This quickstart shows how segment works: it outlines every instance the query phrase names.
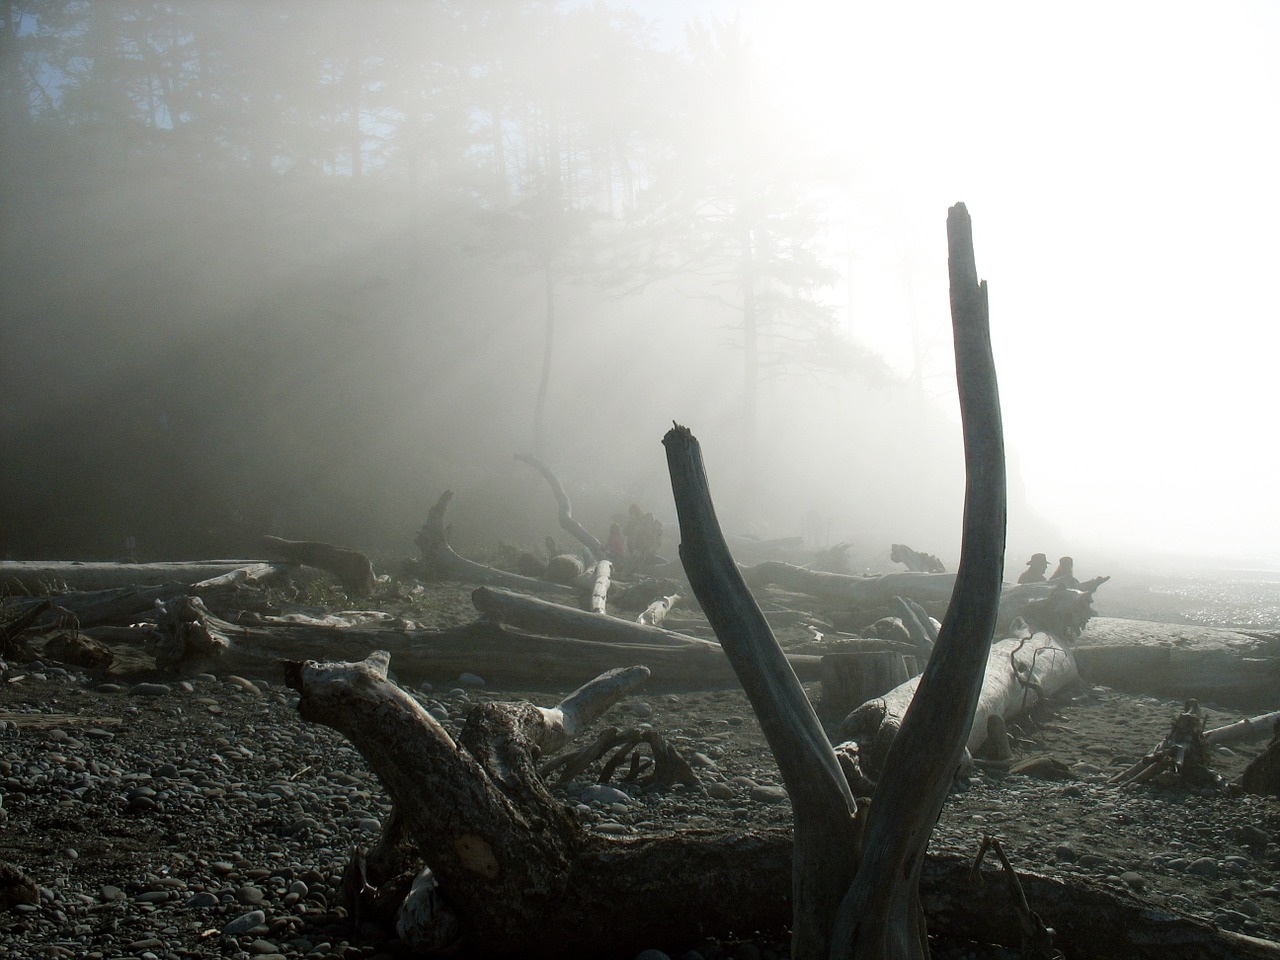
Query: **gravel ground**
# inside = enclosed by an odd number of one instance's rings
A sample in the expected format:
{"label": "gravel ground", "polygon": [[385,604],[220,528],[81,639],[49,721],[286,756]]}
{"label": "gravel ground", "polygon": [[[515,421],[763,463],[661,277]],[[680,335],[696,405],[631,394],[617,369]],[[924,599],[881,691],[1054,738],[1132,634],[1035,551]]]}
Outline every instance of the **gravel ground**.
{"label": "gravel ground", "polygon": [[[371,843],[389,810],[381,786],[340,735],[298,718],[295,694],[273,677],[199,677],[180,682],[156,677],[125,656],[110,677],[33,663],[0,665],[0,855],[36,884],[33,891],[0,883],[0,958],[400,957],[403,949],[383,931],[345,916],[337,889],[352,846]],[[1077,692],[1016,731],[1018,756],[1052,755],[1071,768],[1071,779],[1049,780],[978,772],[954,790],[933,837],[933,849],[973,855],[983,834],[998,834],[1017,868],[1085,876],[1136,892],[1155,905],[1211,919],[1226,928],[1280,941],[1280,802],[1163,785],[1118,790],[1104,781],[1159,742],[1180,704],[1096,688]],[[689,826],[787,824],[791,815],[777,772],[743,695],[735,690],[676,692],[648,689],[619,704],[601,724],[650,723],[692,760],[703,789],[650,792],[577,783],[555,787],[591,828],[607,833],[674,830]],[[557,701],[565,691],[526,692],[439,686],[422,697],[455,728],[470,704],[483,699]],[[768,941],[662,945],[676,960],[761,960],[786,954],[782,935]],[[1262,749],[1257,744],[1218,750],[1219,771],[1231,779]],[[990,959],[1007,955],[999,949],[938,943],[937,957]],[[1211,727],[1235,717],[1208,704]]]}

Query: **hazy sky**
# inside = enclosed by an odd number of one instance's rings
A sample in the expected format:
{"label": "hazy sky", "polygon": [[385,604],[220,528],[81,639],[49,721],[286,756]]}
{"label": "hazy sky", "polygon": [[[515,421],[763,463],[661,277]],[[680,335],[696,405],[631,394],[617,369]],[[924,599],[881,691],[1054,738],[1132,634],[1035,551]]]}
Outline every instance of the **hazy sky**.
{"label": "hazy sky", "polygon": [[851,328],[905,372],[914,368],[913,322],[923,351],[927,392],[951,403],[944,225],[947,206],[962,199],[973,215],[979,272],[988,282],[1008,441],[1019,457],[1030,503],[1062,527],[1065,543],[1043,545],[1049,553],[1148,545],[1161,550],[1280,559],[1280,445],[1274,420],[1280,340],[1280,82],[1280,5],[1272,1],[1212,3],[858,3],[697,1],[636,7],[671,21],[739,12],[787,112],[817,144],[845,147],[854,159],[854,199],[849,213]]}

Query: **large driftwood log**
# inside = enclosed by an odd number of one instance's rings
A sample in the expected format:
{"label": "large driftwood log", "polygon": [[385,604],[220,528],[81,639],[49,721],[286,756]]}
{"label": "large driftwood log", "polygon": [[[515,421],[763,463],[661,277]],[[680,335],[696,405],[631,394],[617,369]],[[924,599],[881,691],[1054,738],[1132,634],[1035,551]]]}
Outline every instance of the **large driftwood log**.
{"label": "large driftwood log", "polygon": [[[922,605],[940,606],[950,602],[956,582],[957,574],[902,572],[873,576],[858,576],[813,570],[777,561],[767,561],[742,570],[744,578],[753,589],[774,586],[806,594],[831,605],[859,608],[895,607],[900,600]],[[1052,583],[1002,584],[998,625],[1006,629],[1033,604],[1049,598],[1057,585]],[[1109,578],[1102,576],[1079,586],[1080,591],[1091,594]]]}
{"label": "large driftwood log", "polygon": [[565,636],[610,643],[640,643],[680,646],[693,644],[718,647],[717,642],[638,623],[601,615],[497,588],[479,587],[472,594],[473,606],[486,618],[531,632],[551,636]]}
{"label": "large driftwood log", "polygon": [[[785,874],[785,845],[770,837],[695,832],[620,839],[590,834],[544,787],[535,772],[532,752],[548,742],[548,715],[526,704],[477,704],[456,742],[419,703],[387,679],[387,656],[375,654],[361,664],[297,662],[287,666],[287,682],[301,694],[299,710],[304,718],[333,727],[350,739],[385,786],[395,809],[379,847],[382,853],[408,850],[413,862],[384,858],[367,881],[375,887],[416,875],[425,861],[440,884],[438,894],[456,920],[462,951],[477,956],[560,957],[630,953],[652,943],[656,927],[664,939],[694,941],[707,929],[728,930],[745,916],[767,926],[782,920],[785,896],[765,879]],[[758,870],[741,869],[758,861]]]}
{"label": "large driftwood log", "polygon": [[453,495],[452,491],[446,490],[429,512],[428,517],[415,539],[421,553],[421,562],[428,575],[442,579],[491,584],[519,590],[534,590],[552,595],[571,596],[575,593],[570,587],[548,581],[499,570],[462,557],[454,551],[449,542],[449,530],[444,523],[444,514]]}
{"label": "large driftwood log", "polygon": [[[1191,698],[1241,709],[1260,709],[1274,704],[1280,685],[1280,656],[1251,656],[1249,649],[1236,646],[1194,647],[1132,642],[1121,644],[1079,646],[1075,652],[1081,674],[1086,682],[1129,691],[1183,700]],[[1117,622],[1133,624],[1132,633],[1157,631],[1170,634],[1182,628],[1127,621]]]}
{"label": "large driftwood log", "polygon": [[[305,655],[336,660],[382,649],[394,651],[397,675],[406,683],[452,681],[463,672],[477,673],[490,683],[539,686],[580,682],[583,677],[641,661],[651,670],[655,682],[677,686],[719,686],[737,682],[732,669],[718,645],[702,641],[681,644],[640,642],[613,643],[566,637],[542,636],[486,620],[447,630],[408,630],[385,626],[340,627],[249,618],[233,624],[218,617],[202,605],[184,597],[170,600],[160,618],[164,626],[149,643],[158,666],[180,676],[210,671],[257,675],[275,670],[276,663]],[[819,656],[789,655],[793,668],[803,679],[818,680],[820,665]]]}
{"label": "large driftwood log", "polygon": [[[992,716],[1009,717],[1024,712],[1078,679],[1072,651],[1061,640],[1047,633],[1037,633],[1028,638],[1003,639],[991,646],[981,694],[965,744],[971,755],[979,749],[987,736],[988,718]],[[870,775],[877,775],[916,691],[919,681],[916,677],[859,706],[841,724],[839,736],[859,743],[859,754],[867,760]]]}
{"label": "large driftwood log", "polygon": [[244,571],[241,575],[260,582],[274,579],[284,573],[283,567],[252,560],[212,560],[208,561],[139,563],[110,562],[0,561],[0,592],[12,594],[46,594],[52,592],[90,592],[114,589],[163,586],[177,583],[192,584]]}
{"label": "large driftwood log", "polygon": [[[77,591],[48,595],[52,605],[35,621],[35,628],[42,629],[72,621],[82,628],[105,626],[125,626],[144,618],[155,610],[156,604],[187,595],[199,596],[208,603],[223,605],[243,600],[243,590],[281,581],[288,575],[289,567],[278,564],[255,563],[232,569],[200,582],[172,582],[151,586],[126,586],[87,591]],[[46,597],[10,597],[3,601],[7,610],[22,612],[41,604]]]}

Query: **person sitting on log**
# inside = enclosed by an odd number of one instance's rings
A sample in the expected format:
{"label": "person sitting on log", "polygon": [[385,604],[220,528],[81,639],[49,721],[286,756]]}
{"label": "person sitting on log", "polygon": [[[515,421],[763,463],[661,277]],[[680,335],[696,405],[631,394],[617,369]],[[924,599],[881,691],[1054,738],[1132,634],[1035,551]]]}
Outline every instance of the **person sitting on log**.
{"label": "person sitting on log", "polygon": [[1045,582],[1048,565],[1047,556],[1043,553],[1035,553],[1027,564],[1028,569],[1018,577],[1018,584],[1039,583]]}
{"label": "person sitting on log", "polygon": [[1060,583],[1065,586],[1072,587],[1078,586],[1079,582],[1074,576],[1073,569],[1073,560],[1070,556],[1065,556],[1060,558],[1058,565],[1053,574],[1048,578],[1048,582],[1055,583]]}

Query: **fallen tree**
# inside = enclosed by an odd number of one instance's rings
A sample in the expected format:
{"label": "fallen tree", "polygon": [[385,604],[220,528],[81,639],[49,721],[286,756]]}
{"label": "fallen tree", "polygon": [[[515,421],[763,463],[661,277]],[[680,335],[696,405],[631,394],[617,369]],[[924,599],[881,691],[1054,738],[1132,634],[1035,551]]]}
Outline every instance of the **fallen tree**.
{"label": "fallen tree", "polygon": [[0,591],[15,595],[42,595],[53,593],[84,592],[198,583],[236,575],[258,582],[266,582],[285,576],[288,567],[254,560],[212,560],[143,563],[76,561],[0,561]]}
{"label": "fallen tree", "polygon": [[1261,709],[1274,706],[1276,691],[1280,689],[1280,644],[1273,638],[1230,629],[1105,618],[1098,618],[1090,623],[1075,651],[1081,674],[1086,682],[1136,692],[1182,700],[1191,698],[1241,709]]}
{"label": "fallen tree", "polygon": [[[184,596],[168,600],[157,612],[158,629],[143,634],[159,669],[184,677],[207,671],[254,674],[273,671],[280,661],[297,659],[303,653],[336,661],[381,650],[395,651],[397,675],[406,683],[451,681],[464,672],[479,674],[488,682],[539,686],[579,681],[584,677],[643,660],[656,682],[677,686],[719,686],[737,681],[719,645],[706,641],[652,643],[642,639],[615,642],[542,635],[484,620],[446,630],[411,630],[388,622],[345,627],[258,617],[231,623],[212,612],[197,598]],[[791,666],[802,678],[817,680],[820,669],[820,656],[790,655]],[[614,621],[638,629],[632,636],[647,637],[654,628]]]}
{"label": "fallen tree", "polygon": [[[1076,634],[1092,612],[1092,593],[1063,587],[1025,608],[1025,619],[1020,619],[1016,635],[991,644],[978,700],[964,745],[971,755],[976,754],[988,735],[990,717],[1007,718],[1024,712],[1079,680],[1069,636]],[[881,696],[860,705],[845,718],[839,729],[839,736],[857,745],[856,751],[845,742],[836,748],[848,764],[859,758],[867,764],[862,776],[877,777],[916,693],[921,677],[912,677]]]}
{"label": "fallen tree", "polygon": [[[945,608],[953,596],[957,575],[946,573],[901,572],[872,576],[849,575],[814,570],[777,561],[767,561],[742,569],[744,580],[753,588],[776,586],[790,591],[804,593],[830,605],[846,608],[893,608],[899,599],[936,608]],[[1049,598],[1057,584],[1047,583],[1001,584],[998,626],[1006,630],[1032,603]],[[1100,577],[1079,585],[1080,591],[1091,594],[1110,578]]]}

